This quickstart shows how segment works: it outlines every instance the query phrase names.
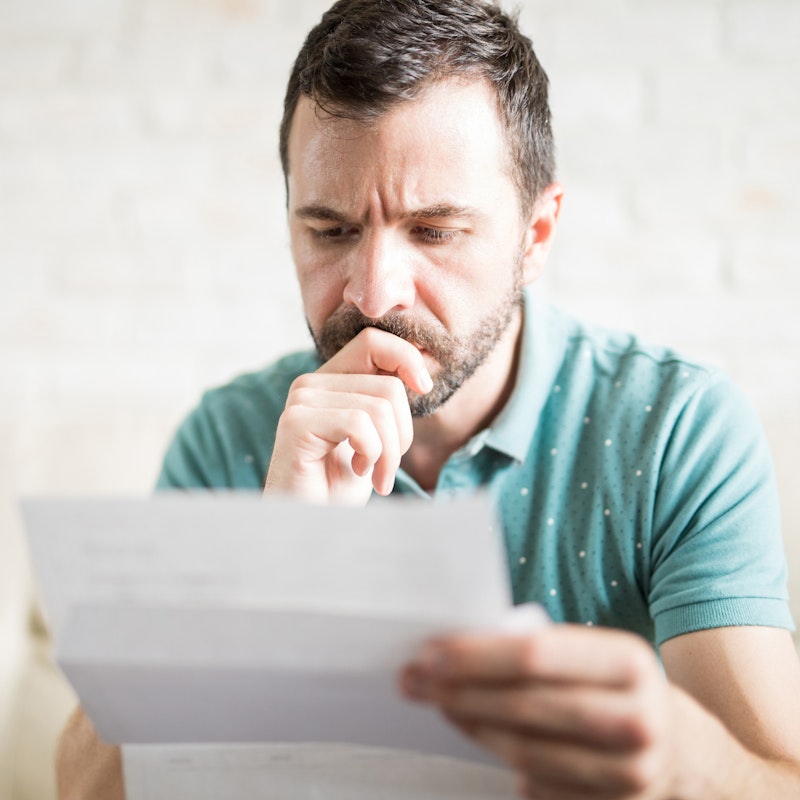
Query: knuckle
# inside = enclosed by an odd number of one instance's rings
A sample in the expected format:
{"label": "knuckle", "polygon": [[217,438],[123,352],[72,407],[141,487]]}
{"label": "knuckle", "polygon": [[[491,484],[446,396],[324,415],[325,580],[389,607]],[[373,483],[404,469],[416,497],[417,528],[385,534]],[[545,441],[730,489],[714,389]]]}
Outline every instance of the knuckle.
{"label": "knuckle", "polygon": [[283,427],[294,427],[300,424],[303,424],[305,417],[305,411],[302,406],[294,404],[287,404],[279,420],[279,425]]}
{"label": "knuckle", "polygon": [[621,774],[621,784],[625,791],[637,795],[644,793],[653,786],[657,780],[659,769],[659,763],[654,753],[649,751],[630,760]]}
{"label": "knuckle", "polygon": [[535,675],[540,673],[545,662],[546,654],[546,649],[539,637],[533,636],[528,636],[521,640],[518,655],[518,665],[521,672],[528,675]]}
{"label": "knuckle", "polygon": [[287,399],[292,405],[303,406],[309,403],[311,391],[304,385],[291,388]]}
{"label": "knuckle", "polygon": [[367,403],[365,409],[359,409],[361,424],[368,425],[374,430],[381,441],[383,448],[391,448],[392,444],[392,438],[390,434],[391,429],[394,424],[394,417],[388,402],[380,398],[370,398]]}
{"label": "knuckle", "polygon": [[374,431],[375,427],[371,416],[367,410],[360,408],[353,408],[348,411],[348,426],[354,430],[362,434],[368,434]]}
{"label": "knuckle", "polygon": [[394,420],[394,413],[392,404],[390,400],[384,397],[376,397],[372,399],[371,404],[375,416],[384,424],[392,424]]}
{"label": "knuckle", "polygon": [[653,744],[658,736],[657,727],[641,703],[636,703],[633,708],[622,720],[620,726],[620,733],[623,740],[636,750],[644,750]]}
{"label": "knuckle", "polygon": [[386,376],[390,379],[388,384],[390,393],[394,402],[402,404],[407,401],[406,387],[401,378],[393,375],[391,376]]}
{"label": "knuckle", "polygon": [[657,663],[654,655],[648,644],[631,635],[624,668],[624,678],[629,685],[640,686],[650,681],[657,667]]}
{"label": "knuckle", "polygon": [[361,339],[368,345],[373,345],[380,334],[377,328],[368,325],[368,326],[362,329],[357,336]]}
{"label": "knuckle", "polygon": [[403,380],[396,375],[385,374],[380,376],[381,382],[380,396],[389,404],[392,409],[400,409],[408,405],[406,390]]}
{"label": "knuckle", "polygon": [[643,686],[627,694],[627,707],[618,721],[617,734],[623,743],[635,751],[641,752],[657,744],[662,734],[664,727],[663,713],[659,711],[657,699],[648,686]]}
{"label": "knuckle", "polygon": [[292,394],[294,392],[308,387],[313,379],[310,374],[304,374],[299,376],[293,380],[290,386],[289,394]]}

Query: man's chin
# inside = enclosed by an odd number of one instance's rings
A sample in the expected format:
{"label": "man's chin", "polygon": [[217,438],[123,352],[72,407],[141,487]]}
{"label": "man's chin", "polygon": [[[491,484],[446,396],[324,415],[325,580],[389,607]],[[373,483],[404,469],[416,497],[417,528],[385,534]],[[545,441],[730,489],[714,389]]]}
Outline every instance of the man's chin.
{"label": "man's chin", "polygon": [[436,382],[434,377],[434,387],[428,394],[420,395],[407,388],[407,394],[412,417],[419,418],[430,416],[437,412],[452,396],[458,388],[452,387]]}
{"label": "man's chin", "polygon": [[412,418],[417,419],[431,416],[438,411],[443,403],[428,403],[424,397],[415,394],[413,399],[409,401],[410,410]]}

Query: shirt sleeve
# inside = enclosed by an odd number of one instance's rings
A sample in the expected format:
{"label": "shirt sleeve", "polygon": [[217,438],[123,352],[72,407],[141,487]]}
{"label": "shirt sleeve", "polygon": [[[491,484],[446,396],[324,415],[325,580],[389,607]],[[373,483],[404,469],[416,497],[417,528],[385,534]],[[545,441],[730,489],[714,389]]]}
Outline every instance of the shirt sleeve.
{"label": "shirt sleeve", "polygon": [[161,471],[156,483],[156,490],[187,489],[208,489],[228,485],[225,449],[219,432],[205,402],[201,403],[180,425],[167,450],[163,462]]}
{"label": "shirt sleeve", "polygon": [[693,393],[678,416],[665,447],[655,501],[649,600],[657,643],[694,630],[735,625],[763,625],[793,629],[786,586],[787,570],[780,528],[777,493],[770,454],[760,423],[743,394],[725,377],[714,374]]}
{"label": "shirt sleeve", "polygon": [[276,392],[271,382],[256,382],[248,376],[231,384],[206,392],[197,408],[192,411],[178,429],[166,453],[156,486],[157,490],[182,489],[213,489],[262,490],[273,446],[278,419],[283,408],[282,380],[280,375]]}

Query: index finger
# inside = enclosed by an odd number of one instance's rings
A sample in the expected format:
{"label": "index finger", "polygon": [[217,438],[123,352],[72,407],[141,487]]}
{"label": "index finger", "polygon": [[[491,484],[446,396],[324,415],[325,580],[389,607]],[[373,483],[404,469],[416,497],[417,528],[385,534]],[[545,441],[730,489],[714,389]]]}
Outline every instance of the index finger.
{"label": "index finger", "polygon": [[651,647],[639,636],[618,630],[588,628],[576,625],[552,625],[524,635],[503,633],[457,634],[436,639],[425,645],[409,669],[435,680],[502,682],[536,679],[546,681],[583,683],[622,688],[632,685],[659,668]]}
{"label": "index finger", "polygon": [[384,373],[395,375],[402,380],[405,385],[418,394],[426,394],[432,387],[432,381],[421,353],[413,344],[395,335],[379,329],[369,327],[364,329],[328,361],[319,368],[318,372],[335,373],[379,374]]}

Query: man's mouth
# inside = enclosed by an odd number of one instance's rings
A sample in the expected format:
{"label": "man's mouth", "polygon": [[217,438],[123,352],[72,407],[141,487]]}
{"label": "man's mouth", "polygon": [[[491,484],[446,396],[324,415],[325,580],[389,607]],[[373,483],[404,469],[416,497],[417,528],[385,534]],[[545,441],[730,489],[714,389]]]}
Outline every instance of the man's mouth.
{"label": "man's mouth", "polygon": [[420,345],[415,342],[412,342],[422,357],[426,360],[435,362],[436,360],[433,354],[430,350],[425,347]]}

